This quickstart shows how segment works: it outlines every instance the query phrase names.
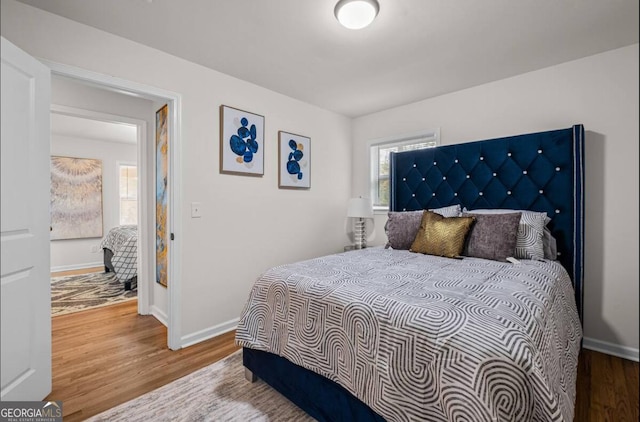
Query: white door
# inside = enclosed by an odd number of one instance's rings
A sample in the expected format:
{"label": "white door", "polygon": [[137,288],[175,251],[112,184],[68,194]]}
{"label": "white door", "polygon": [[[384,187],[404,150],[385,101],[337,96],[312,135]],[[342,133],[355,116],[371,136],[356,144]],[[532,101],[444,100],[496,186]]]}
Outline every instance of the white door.
{"label": "white door", "polygon": [[1,327],[0,338],[1,376],[0,399],[4,401],[41,400],[51,392],[51,328],[49,230],[50,166],[50,134],[49,119],[50,97],[50,72],[48,68],[1,37],[1,130],[0,243]]}

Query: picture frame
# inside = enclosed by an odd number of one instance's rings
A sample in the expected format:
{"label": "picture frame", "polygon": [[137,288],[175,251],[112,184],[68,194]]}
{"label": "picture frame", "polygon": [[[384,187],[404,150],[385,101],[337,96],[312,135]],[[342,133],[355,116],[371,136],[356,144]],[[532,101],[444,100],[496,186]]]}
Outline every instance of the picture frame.
{"label": "picture frame", "polygon": [[310,189],[311,185],[311,138],[285,131],[278,131],[278,145],[279,150],[278,159],[278,172],[279,188],[284,189]]}
{"label": "picture frame", "polygon": [[156,256],[155,262],[156,266],[156,282],[166,288],[168,284],[168,250],[169,246],[168,227],[168,191],[169,187],[168,183],[169,171],[168,161],[169,147],[169,110],[168,105],[165,105],[156,112],[155,131],[155,180],[155,200]]}
{"label": "picture frame", "polygon": [[224,105],[220,105],[220,173],[227,174],[262,177],[264,173],[264,132],[265,120],[264,116]]}
{"label": "picture frame", "polygon": [[51,159],[50,235],[50,240],[62,240],[92,238],[101,238],[103,234],[103,200],[102,196],[103,180],[102,160],[98,159],[57,156],[53,155]]}

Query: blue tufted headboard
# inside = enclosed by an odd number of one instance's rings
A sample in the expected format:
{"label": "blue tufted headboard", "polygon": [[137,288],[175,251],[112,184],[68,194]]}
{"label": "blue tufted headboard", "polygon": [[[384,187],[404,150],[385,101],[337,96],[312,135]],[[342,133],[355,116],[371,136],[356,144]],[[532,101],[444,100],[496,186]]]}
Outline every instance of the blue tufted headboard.
{"label": "blue tufted headboard", "polygon": [[552,219],[548,226],[557,241],[559,260],[567,270],[574,284],[576,302],[581,320],[583,316],[583,258],[584,204],[583,190],[584,178],[584,129],[582,125],[576,125],[571,128],[439,147],[391,154],[390,161],[391,211],[404,211],[434,208],[457,204],[470,210],[484,208],[523,209],[546,212]]}

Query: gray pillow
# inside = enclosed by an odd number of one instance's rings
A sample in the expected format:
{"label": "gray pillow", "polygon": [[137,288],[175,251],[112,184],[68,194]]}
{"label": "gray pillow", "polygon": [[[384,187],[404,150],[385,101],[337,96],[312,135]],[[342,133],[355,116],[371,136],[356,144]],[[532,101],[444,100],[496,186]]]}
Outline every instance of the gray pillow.
{"label": "gray pillow", "polygon": [[506,261],[506,257],[513,257],[515,253],[518,231],[519,226],[522,214],[519,212],[515,213],[501,214],[485,214],[463,213],[462,216],[472,216],[476,218],[476,222],[471,229],[467,239],[466,245],[463,255],[467,256],[487,259],[499,261]]}
{"label": "gray pillow", "polygon": [[543,234],[543,239],[544,259],[557,260],[557,242],[555,238],[551,233],[548,227],[545,226]]}
{"label": "gray pillow", "polygon": [[431,211],[440,215],[444,217],[456,217],[460,216],[461,212],[461,208],[459,204],[458,204],[450,206],[433,209],[429,209],[429,211]]}
{"label": "gray pillow", "polygon": [[[409,250],[415,238],[420,226],[424,210],[416,211],[389,212],[387,221],[385,225],[385,231],[389,240],[384,248],[390,248],[401,250]],[[446,217],[456,217],[460,215],[461,209],[459,205],[445,207],[429,210]]]}
{"label": "gray pillow", "polygon": [[492,209],[486,209],[466,210],[466,207],[462,212],[470,212],[476,214],[501,214],[518,212],[522,213],[521,219],[518,230],[518,237],[514,257],[520,259],[529,259],[540,260],[545,258],[544,245],[543,239],[545,227],[551,220],[545,212],[538,212],[526,210]]}

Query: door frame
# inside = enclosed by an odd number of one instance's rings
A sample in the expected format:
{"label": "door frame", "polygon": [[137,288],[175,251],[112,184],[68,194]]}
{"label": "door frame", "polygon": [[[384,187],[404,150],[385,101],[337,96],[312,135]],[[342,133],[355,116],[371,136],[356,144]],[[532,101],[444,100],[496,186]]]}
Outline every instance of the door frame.
{"label": "door frame", "polygon": [[[138,222],[149,222],[144,216],[148,215],[149,209],[153,209],[153,205],[149,195],[153,180],[148,176],[148,171],[154,163],[149,160],[150,149],[147,140],[147,122],[143,120],[79,108],[51,103],[51,113],[68,116],[75,117],[116,124],[123,124],[136,126],[137,130],[136,138],[136,165],[140,170],[137,185],[139,195],[137,215]],[[142,315],[150,315],[150,302],[153,284],[151,283],[153,258],[151,246],[153,243],[148,224],[138,224],[138,231],[137,266],[138,281],[137,286],[138,313]]]}
{"label": "door frame", "polygon": [[[168,190],[168,210],[169,231],[175,236],[170,241],[168,258],[167,317],[167,341],[169,349],[176,350],[182,348],[181,323],[181,284],[182,228],[181,195],[182,179],[181,156],[181,95],[174,92],[127,80],[40,58],[36,58],[50,68],[52,75],[62,76],[115,92],[127,95],[131,95],[149,100],[166,102],[169,109],[169,125]],[[155,263],[155,254],[151,253],[151,260],[146,261]],[[148,250],[155,250],[151,247],[156,242],[150,242]],[[150,283],[149,293],[154,283]],[[155,159],[153,165],[155,169]]]}

